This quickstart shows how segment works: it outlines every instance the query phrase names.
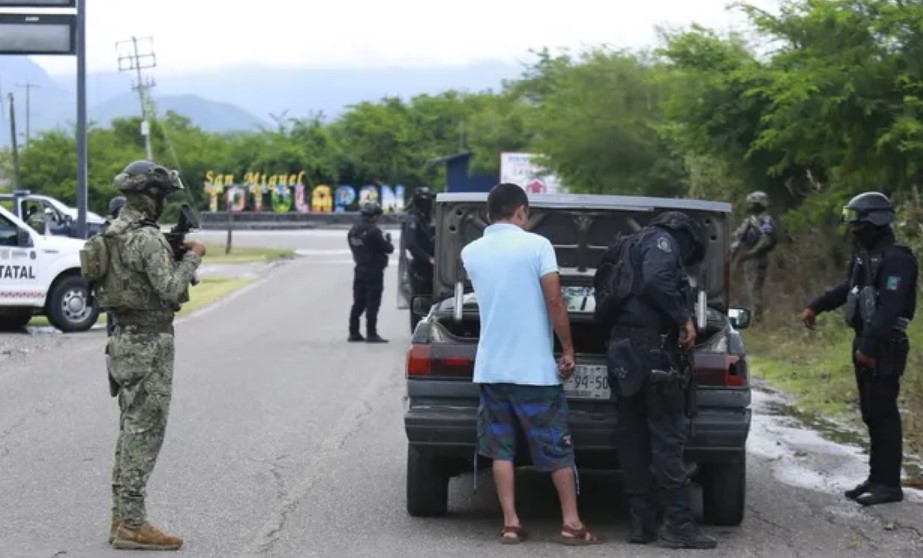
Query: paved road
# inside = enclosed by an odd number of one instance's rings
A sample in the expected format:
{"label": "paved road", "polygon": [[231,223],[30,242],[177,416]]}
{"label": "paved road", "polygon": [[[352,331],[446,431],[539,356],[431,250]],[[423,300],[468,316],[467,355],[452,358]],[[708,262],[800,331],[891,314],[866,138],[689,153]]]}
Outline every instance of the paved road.
{"label": "paved road", "polygon": [[[149,510],[153,522],[187,538],[181,555],[195,557],[317,557],[662,556],[663,550],[624,546],[627,520],[616,477],[584,473],[581,501],[587,522],[616,541],[602,548],[569,549],[546,542],[559,524],[553,490],[547,477],[525,474],[520,479],[522,517],[537,540],[517,547],[499,547],[494,539],[501,520],[488,476],[482,476],[474,493],[470,474],[451,481],[450,515],[439,519],[415,520],[404,513],[405,440],[401,422],[404,349],[408,340],[405,314],[394,309],[394,267],[388,276],[381,330],[393,340],[386,346],[348,346],[344,341],[350,268],[339,256],[314,253],[279,267],[244,292],[178,323],[175,389],[167,440],[150,485]],[[110,504],[108,482],[117,422],[116,404],[108,395],[103,369],[103,334],[60,335],[42,351],[0,356],[0,558],[105,557],[119,555],[106,546]],[[862,475],[862,457],[852,449],[826,442],[775,411],[778,395],[760,394],[750,450],[747,518],[742,528],[714,530],[722,544],[713,556],[770,558],[864,556],[907,557],[923,555],[922,498],[889,508],[864,510],[838,496],[841,488]],[[299,245],[312,249],[340,249],[342,237],[305,234]]]}

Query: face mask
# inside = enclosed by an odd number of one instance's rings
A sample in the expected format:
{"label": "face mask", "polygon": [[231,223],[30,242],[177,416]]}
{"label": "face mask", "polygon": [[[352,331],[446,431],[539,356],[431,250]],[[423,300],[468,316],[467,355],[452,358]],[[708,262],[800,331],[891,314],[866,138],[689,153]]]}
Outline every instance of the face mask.
{"label": "face mask", "polygon": [[856,225],[852,225],[849,227],[850,233],[854,240],[859,246],[867,248],[871,246],[877,238],[878,234],[877,228],[867,223],[860,223]]}

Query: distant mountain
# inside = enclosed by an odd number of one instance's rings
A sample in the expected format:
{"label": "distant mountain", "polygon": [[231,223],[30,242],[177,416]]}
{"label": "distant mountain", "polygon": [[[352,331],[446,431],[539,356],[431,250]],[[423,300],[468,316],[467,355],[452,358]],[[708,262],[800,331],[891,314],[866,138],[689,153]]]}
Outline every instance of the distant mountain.
{"label": "distant mountain", "polygon": [[[328,118],[336,118],[350,105],[367,100],[375,101],[387,96],[397,96],[406,99],[422,93],[435,94],[448,89],[456,89],[474,92],[499,89],[503,80],[519,77],[522,67],[504,62],[483,62],[469,65],[425,68],[325,69],[276,69],[257,66],[243,66],[184,75],[159,76],[156,69],[146,74],[157,80],[152,92],[160,113],[170,109],[190,118],[194,124],[211,131],[246,130],[271,122],[270,115],[305,116],[313,112],[321,112]],[[39,66],[26,57],[0,57],[0,90],[6,108],[6,92],[15,90],[17,126],[19,132],[25,132],[25,90],[12,85],[28,82],[40,85],[31,92],[31,131],[71,125],[76,117],[75,76],[50,76]],[[131,90],[132,78],[126,73],[108,72],[88,75],[87,98],[90,118],[105,123],[114,117],[136,115],[140,112],[137,98]],[[5,109],[0,118],[0,146],[9,144],[9,125]]]}
{"label": "distant mountain", "polygon": [[[194,124],[207,131],[220,132],[243,130],[255,130],[261,127],[269,127],[268,122],[261,119],[233,104],[208,100],[196,95],[172,95],[158,96],[154,95],[154,100],[158,114],[164,114],[169,110],[191,118]],[[140,101],[135,94],[126,93],[115,97],[100,106],[94,107],[89,111],[90,118],[105,126],[114,118],[140,115]]]}
{"label": "distant mountain", "polygon": [[[183,75],[158,76],[156,69],[149,74],[157,81],[153,93],[164,95],[192,94],[233,104],[261,118],[288,110],[288,116],[299,117],[318,111],[333,119],[349,105],[393,95],[405,98],[424,93],[434,94],[452,88],[475,92],[499,88],[503,80],[518,77],[522,71],[518,65],[501,62],[484,62],[470,65],[423,68],[326,69],[276,69],[258,66],[242,66]],[[126,74],[111,72],[92,75],[88,83],[88,98],[92,105],[129,91],[132,79]],[[74,77],[57,77],[56,82],[69,91],[75,89]]]}

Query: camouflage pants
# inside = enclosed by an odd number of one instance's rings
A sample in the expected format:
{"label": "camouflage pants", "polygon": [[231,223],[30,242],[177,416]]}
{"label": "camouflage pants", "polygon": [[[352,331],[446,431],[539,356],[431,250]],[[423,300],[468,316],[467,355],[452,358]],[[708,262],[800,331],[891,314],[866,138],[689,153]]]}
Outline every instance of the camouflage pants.
{"label": "camouflage pants", "polygon": [[120,424],[112,476],[113,516],[130,524],[138,525],[146,521],[144,502],[147,482],[153,470],[164,439],[171,398],[174,356],[174,339],[172,334],[160,333],[125,333],[117,329],[107,346],[109,372],[119,385]]}
{"label": "camouflage pants", "polygon": [[753,311],[753,317],[754,321],[758,321],[762,318],[763,306],[763,300],[762,293],[768,272],[769,262],[769,258],[765,256],[745,261],[745,272],[748,295],[748,299]]}

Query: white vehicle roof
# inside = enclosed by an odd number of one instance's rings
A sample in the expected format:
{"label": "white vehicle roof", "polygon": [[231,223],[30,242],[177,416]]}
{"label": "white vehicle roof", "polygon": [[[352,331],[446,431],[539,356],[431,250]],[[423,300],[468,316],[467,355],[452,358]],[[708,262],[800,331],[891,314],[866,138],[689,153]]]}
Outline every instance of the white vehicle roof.
{"label": "white vehicle roof", "polygon": [[[76,208],[72,208],[55,198],[46,195],[38,194],[26,194],[26,195],[11,193],[5,193],[1,196],[6,199],[15,199],[19,198],[29,200],[38,200],[47,202],[60,212],[65,215],[69,216],[76,221],[78,216],[78,212]],[[104,223],[105,219],[94,212],[87,210],[87,218],[88,222]]]}

